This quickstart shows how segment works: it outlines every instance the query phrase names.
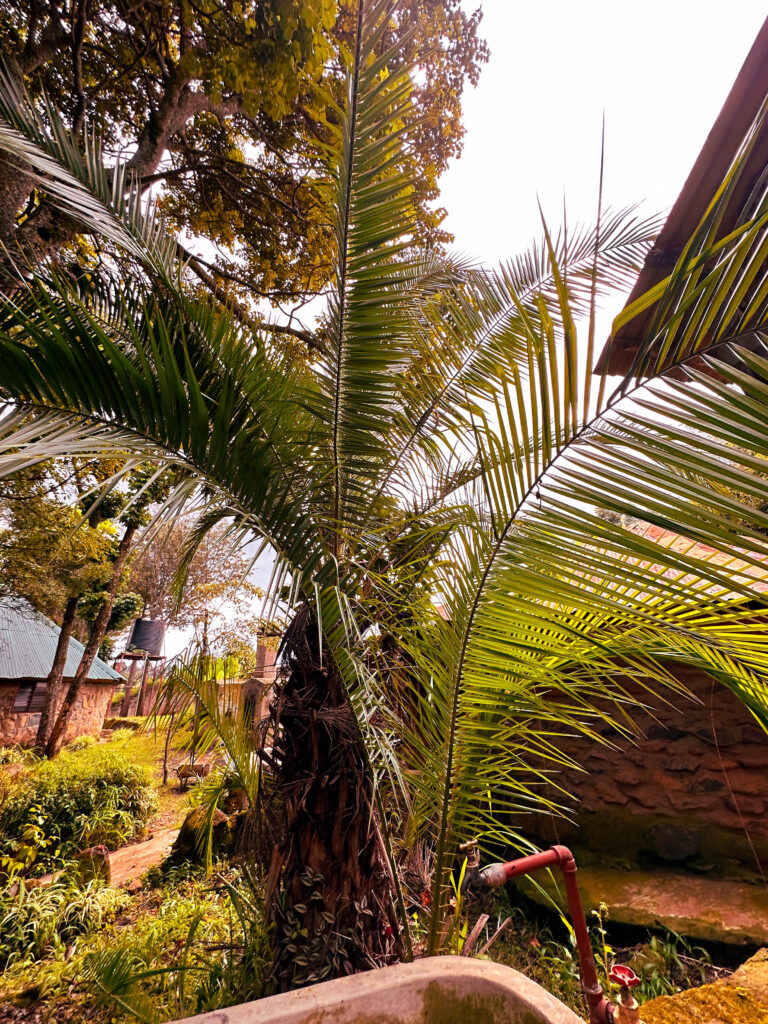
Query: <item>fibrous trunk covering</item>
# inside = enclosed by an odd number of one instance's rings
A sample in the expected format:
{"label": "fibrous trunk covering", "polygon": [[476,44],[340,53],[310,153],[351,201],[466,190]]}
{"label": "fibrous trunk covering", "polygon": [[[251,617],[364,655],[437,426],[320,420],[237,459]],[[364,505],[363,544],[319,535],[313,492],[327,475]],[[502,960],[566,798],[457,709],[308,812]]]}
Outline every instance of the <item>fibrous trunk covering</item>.
{"label": "fibrous trunk covering", "polygon": [[277,787],[284,802],[284,838],[273,854],[268,885],[270,915],[275,924],[275,972],[281,990],[382,965],[399,955],[399,941],[390,875],[372,807],[373,790],[357,727],[337,671],[325,651],[321,660],[317,626],[309,610],[300,611],[286,633],[282,650],[283,675],[278,682],[271,711],[274,740],[273,755]]}

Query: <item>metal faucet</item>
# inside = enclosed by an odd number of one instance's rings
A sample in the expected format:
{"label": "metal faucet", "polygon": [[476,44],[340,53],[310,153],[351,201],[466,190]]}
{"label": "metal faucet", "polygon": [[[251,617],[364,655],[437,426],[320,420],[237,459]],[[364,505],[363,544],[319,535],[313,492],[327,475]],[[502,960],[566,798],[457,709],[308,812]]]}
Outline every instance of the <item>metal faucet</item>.
{"label": "metal faucet", "polygon": [[622,986],[619,1006],[614,1006],[604,995],[598,978],[584,911],[576,878],[577,868],[574,856],[568,848],[558,845],[544,851],[503,863],[493,863],[480,870],[479,846],[476,839],[459,846],[460,851],[466,854],[467,862],[462,890],[467,891],[480,888],[496,888],[514,877],[557,866],[563,874],[571,921],[576,940],[582,989],[589,1009],[589,1024],[639,1024],[639,1007],[629,989],[640,981],[631,969],[622,965],[611,968],[610,979]]}

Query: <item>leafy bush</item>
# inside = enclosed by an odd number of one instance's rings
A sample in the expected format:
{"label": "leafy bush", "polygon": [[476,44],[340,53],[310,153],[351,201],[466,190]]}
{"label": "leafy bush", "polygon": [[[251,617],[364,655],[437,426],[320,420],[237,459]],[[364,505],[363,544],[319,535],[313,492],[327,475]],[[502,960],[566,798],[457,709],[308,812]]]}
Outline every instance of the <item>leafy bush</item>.
{"label": "leafy bush", "polygon": [[83,735],[78,737],[77,737],[66,745],[66,749],[72,752],[82,750],[96,743],[96,737],[92,735]]}
{"label": "leafy bush", "polygon": [[5,871],[10,873],[9,857],[20,863],[21,872],[33,866],[35,873],[42,873],[62,863],[76,850],[100,843],[114,849],[141,835],[156,806],[156,798],[146,771],[130,762],[123,754],[104,748],[91,748],[77,755],[64,750],[55,760],[39,762],[11,791],[0,813],[0,854],[6,858]]}
{"label": "leafy bush", "polygon": [[91,882],[85,889],[79,889],[70,882],[58,881],[47,887],[28,889],[23,882],[0,890],[0,969],[4,970],[12,964],[34,962],[46,956],[63,956],[65,949],[79,937],[101,925],[105,911],[114,900],[115,894]]}
{"label": "leafy bush", "polygon": [[32,750],[15,745],[0,747],[0,765],[18,764],[27,765],[35,763],[38,759],[37,755]]}
{"label": "leafy bush", "polygon": [[[649,934],[647,943],[631,947],[617,948],[609,944],[605,904],[588,914],[588,924],[598,976],[605,993],[615,1001],[619,990],[608,978],[612,963],[626,963],[635,970],[642,981],[632,992],[641,1004],[660,995],[672,995],[692,987],[712,982],[729,973],[728,969],[715,966],[709,953],[702,947],[692,947],[679,933],[667,931],[663,936]],[[520,910],[506,905],[498,915],[498,924],[507,913],[512,919],[511,926],[490,953],[491,958],[513,967],[537,982],[578,1014],[583,1014],[585,1008],[579,971],[579,963],[574,934],[568,920],[561,918],[567,936],[564,942],[554,937],[543,916],[531,918]]]}
{"label": "leafy bush", "polygon": [[105,719],[103,726],[105,729],[137,731],[146,721],[143,717],[134,716],[132,717],[112,717]]}
{"label": "leafy bush", "polygon": [[146,1024],[155,1024],[168,1019],[198,1014],[261,997],[267,992],[271,954],[269,931],[265,921],[261,896],[253,876],[242,866],[239,871],[229,869],[229,878],[218,874],[216,882],[166,873],[162,899],[155,914],[143,913],[131,928],[109,936],[108,941],[94,941],[82,960],[81,985],[97,1002],[111,1010],[129,1014]]}

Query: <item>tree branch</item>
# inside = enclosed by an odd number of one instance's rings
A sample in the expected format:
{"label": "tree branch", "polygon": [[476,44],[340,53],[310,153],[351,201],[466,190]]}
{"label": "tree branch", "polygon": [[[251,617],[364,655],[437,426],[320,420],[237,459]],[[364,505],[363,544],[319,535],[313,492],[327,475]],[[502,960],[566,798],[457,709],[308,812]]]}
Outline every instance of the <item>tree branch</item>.
{"label": "tree branch", "polygon": [[179,249],[188,261],[190,267],[199,278],[211,291],[222,305],[229,309],[240,322],[256,330],[264,330],[270,333],[289,335],[302,341],[311,349],[318,351],[324,351],[324,346],[317,336],[308,331],[285,324],[278,324],[260,320],[252,314],[241,304],[207,272],[201,260],[190,253],[179,243]]}
{"label": "tree branch", "polygon": [[72,41],[73,77],[76,100],[72,116],[72,124],[73,132],[76,136],[81,132],[86,110],[86,98],[83,85],[82,64],[82,51],[88,14],[88,0],[78,0],[76,19],[73,14]]}

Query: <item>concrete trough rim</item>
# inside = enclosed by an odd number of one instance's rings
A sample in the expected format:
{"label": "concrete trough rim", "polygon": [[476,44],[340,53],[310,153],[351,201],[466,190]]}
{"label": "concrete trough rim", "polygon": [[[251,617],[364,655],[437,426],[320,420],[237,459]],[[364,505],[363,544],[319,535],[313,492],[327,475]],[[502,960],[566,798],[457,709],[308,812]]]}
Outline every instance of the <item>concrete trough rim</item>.
{"label": "concrete trough rim", "polygon": [[488,961],[454,956],[442,956],[422,959],[322,983],[287,993],[183,1019],[172,1024],[456,1024],[460,1020],[473,1024],[583,1024],[583,1020],[535,982],[509,967]]}

